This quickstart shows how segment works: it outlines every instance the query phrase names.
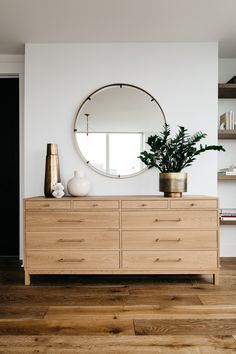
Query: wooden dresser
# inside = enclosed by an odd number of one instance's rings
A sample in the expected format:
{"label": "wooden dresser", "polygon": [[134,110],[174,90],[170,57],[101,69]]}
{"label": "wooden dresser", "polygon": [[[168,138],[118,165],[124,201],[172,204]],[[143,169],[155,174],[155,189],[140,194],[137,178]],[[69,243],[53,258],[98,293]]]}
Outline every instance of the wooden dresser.
{"label": "wooden dresser", "polygon": [[164,198],[160,196],[111,196],[101,197],[96,196],[92,197],[64,197],[60,199],[38,197],[25,199],[24,203],[25,217],[25,253],[24,257],[25,285],[30,285],[30,275],[35,274],[213,274],[213,283],[218,284],[219,258],[219,232],[218,199],[214,197],[198,196],[192,196],[180,198]]}

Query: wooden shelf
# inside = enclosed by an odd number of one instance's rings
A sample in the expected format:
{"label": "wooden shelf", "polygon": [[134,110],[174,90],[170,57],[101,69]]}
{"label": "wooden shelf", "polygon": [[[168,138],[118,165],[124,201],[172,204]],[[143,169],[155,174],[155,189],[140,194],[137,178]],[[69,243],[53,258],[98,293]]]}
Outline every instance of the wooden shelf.
{"label": "wooden shelf", "polygon": [[[236,99],[236,83],[226,83],[222,84],[218,84],[218,98],[232,99]],[[236,139],[236,130],[218,130],[218,139]],[[236,175],[218,175],[218,180],[221,181],[236,181]],[[236,225],[236,220],[220,220],[220,225]]]}
{"label": "wooden shelf", "polygon": [[230,221],[224,220],[220,220],[220,225],[236,225],[236,220],[231,220],[233,221],[228,220]]}
{"label": "wooden shelf", "polygon": [[218,97],[221,98],[225,98],[229,99],[232,98],[236,98],[236,83],[229,84],[225,83],[226,84],[219,84],[218,87]]}
{"label": "wooden shelf", "polygon": [[218,138],[221,139],[236,139],[236,130],[218,130]]}
{"label": "wooden shelf", "polygon": [[236,175],[219,175],[218,178],[218,180],[236,180]]}

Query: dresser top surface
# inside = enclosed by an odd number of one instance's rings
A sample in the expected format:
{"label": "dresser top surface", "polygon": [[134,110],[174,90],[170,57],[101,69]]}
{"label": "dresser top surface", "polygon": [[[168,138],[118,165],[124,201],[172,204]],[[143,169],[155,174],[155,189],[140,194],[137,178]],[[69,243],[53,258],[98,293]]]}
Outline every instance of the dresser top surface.
{"label": "dresser top surface", "polygon": [[47,200],[54,201],[64,201],[68,200],[70,201],[85,200],[89,201],[90,200],[173,200],[197,200],[212,199],[214,200],[219,198],[215,196],[197,195],[186,195],[181,197],[175,198],[170,198],[159,195],[153,196],[155,195],[109,195],[105,196],[95,195],[93,196],[87,196],[79,197],[65,196],[61,198],[47,198],[43,196],[40,196],[24,198],[24,200],[28,200],[43,201]]}

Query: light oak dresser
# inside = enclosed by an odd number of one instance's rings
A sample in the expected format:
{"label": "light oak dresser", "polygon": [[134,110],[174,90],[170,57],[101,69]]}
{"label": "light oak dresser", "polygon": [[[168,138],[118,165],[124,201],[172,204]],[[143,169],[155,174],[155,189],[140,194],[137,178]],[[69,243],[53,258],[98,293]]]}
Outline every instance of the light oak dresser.
{"label": "light oak dresser", "polygon": [[37,197],[24,199],[25,231],[25,253],[24,257],[25,285],[30,285],[30,275],[35,274],[213,274],[213,284],[218,284],[219,260],[219,232],[218,199],[214,197],[200,196],[188,196],[181,198],[165,198],[161,196],[111,196],[101,197],[96,196],[92,197],[64,197],[60,199]]}

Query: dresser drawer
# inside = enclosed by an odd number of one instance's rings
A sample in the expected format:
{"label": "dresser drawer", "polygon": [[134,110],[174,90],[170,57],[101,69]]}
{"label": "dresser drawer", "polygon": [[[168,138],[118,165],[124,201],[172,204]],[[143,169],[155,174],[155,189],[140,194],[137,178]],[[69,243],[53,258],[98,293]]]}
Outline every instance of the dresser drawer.
{"label": "dresser drawer", "polygon": [[69,249],[119,249],[119,231],[94,231],[72,232],[26,232],[26,248],[29,249]]}
{"label": "dresser drawer", "polygon": [[114,211],[96,212],[82,212],[47,212],[49,213],[41,212],[37,212],[31,211],[26,213],[26,231],[61,231],[67,229],[67,231],[73,231],[73,229],[94,228],[102,228],[117,229],[119,226],[119,212]]}
{"label": "dresser drawer", "polygon": [[175,250],[182,249],[217,249],[217,231],[212,230],[206,231],[178,230],[180,231],[170,230],[163,231],[161,230],[156,231],[124,231],[122,234],[122,244],[123,249],[137,249],[142,250],[147,249],[151,250],[156,249],[177,249]]}
{"label": "dresser drawer", "polygon": [[119,202],[115,200],[97,200],[87,201],[83,200],[85,201],[73,201],[73,208],[76,209],[92,209],[90,210],[97,209],[115,209],[119,208]]}
{"label": "dresser drawer", "polygon": [[62,200],[58,201],[58,199],[45,199],[45,201],[41,201],[27,200],[25,203],[26,210],[66,210],[71,208],[71,202],[69,201],[64,201]]}
{"label": "dresser drawer", "polygon": [[150,201],[140,200],[137,200],[133,201],[122,201],[122,208],[125,209],[149,209],[153,208],[158,209],[167,209],[168,207],[168,202],[163,200],[164,201],[156,201],[148,200]]}
{"label": "dresser drawer", "polygon": [[198,270],[205,269],[203,270],[213,269],[217,268],[217,251],[123,251],[123,269],[152,270],[193,270],[197,269]]}
{"label": "dresser drawer", "polygon": [[66,269],[77,270],[82,269],[84,270],[89,269],[93,270],[106,269],[119,269],[119,251],[60,251],[56,251],[26,251],[26,264],[28,268],[37,269],[57,269],[68,270]]}
{"label": "dresser drawer", "polygon": [[192,229],[207,228],[217,228],[218,222],[218,211],[199,211],[194,210],[188,211],[179,210],[161,211],[144,211],[126,211],[122,212],[122,225],[124,229],[157,229],[166,228],[175,229],[188,228]]}
{"label": "dresser drawer", "polygon": [[210,200],[176,200],[170,201],[170,207],[176,209],[215,209],[218,207],[218,203],[217,200],[211,199],[213,200],[208,199]]}

